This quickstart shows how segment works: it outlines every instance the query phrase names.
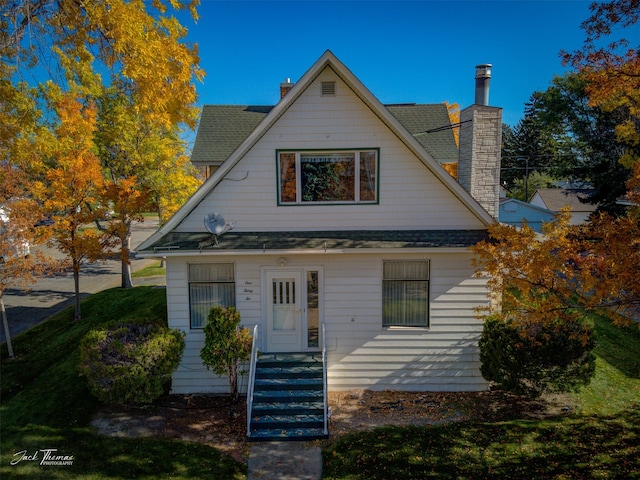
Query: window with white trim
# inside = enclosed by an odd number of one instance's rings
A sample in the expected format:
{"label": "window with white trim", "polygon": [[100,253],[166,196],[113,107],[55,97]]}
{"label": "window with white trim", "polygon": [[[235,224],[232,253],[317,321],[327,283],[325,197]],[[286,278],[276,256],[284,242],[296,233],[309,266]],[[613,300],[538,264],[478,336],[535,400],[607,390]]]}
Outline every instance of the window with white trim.
{"label": "window with white trim", "polygon": [[376,203],[378,199],[378,149],[367,149],[367,150],[315,151],[294,152],[290,151],[278,151],[278,196],[279,204],[285,204]]}
{"label": "window with white trim", "polygon": [[400,326],[429,327],[429,260],[406,260],[404,261],[383,261],[383,327]]}
{"label": "window with white trim", "polygon": [[235,279],[233,263],[198,263],[188,265],[190,320],[191,328],[197,329],[204,328],[211,308],[215,306],[230,307],[235,305]]}

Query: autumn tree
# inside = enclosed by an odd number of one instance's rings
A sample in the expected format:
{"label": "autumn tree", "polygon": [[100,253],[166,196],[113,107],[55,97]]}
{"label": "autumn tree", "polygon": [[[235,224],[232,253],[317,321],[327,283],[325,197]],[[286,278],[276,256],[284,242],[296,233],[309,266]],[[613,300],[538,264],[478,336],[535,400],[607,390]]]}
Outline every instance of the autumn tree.
{"label": "autumn tree", "polygon": [[[95,85],[98,80],[108,83],[115,79],[124,79],[137,93],[137,108],[142,112],[152,112],[157,119],[167,124],[179,124],[186,121],[191,127],[195,124],[194,104],[196,95],[193,79],[201,79],[204,73],[198,66],[197,47],[183,42],[187,31],[170,12],[188,10],[196,20],[198,0],[157,0],[151,3],[138,1],[116,0],[108,2],[78,2],[74,0],[6,0],[1,11],[5,28],[0,35],[0,53],[25,69],[34,64],[53,70],[57,62],[66,70],[69,64],[83,65],[79,70],[78,85]],[[52,79],[62,87],[63,79]],[[96,73],[108,78],[96,78]]]}
{"label": "autumn tree", "polygon": [[52,85],[46,94],[56,116],[56,122],[52,129],[52,137],[45,152],[46,167],[42,172],[43,178],[34,185],[33,194],[42,204],[45,212],[53,221],[51,227],[53,244],[69,258],[74,281],[75,301],[75,320],[81,319],[80,300],[80,275],[81,265],[86,261],[94,261],[102,258],[106,247],[110,246],[110,236],[90,227],[95,220],[102,217],[105,211],[101,201],[101,197],[104,186],[100,163],[94,151],[93,136],[96,126],[96,106],[90,103],[86,105],[71,94],[62,92]]}
{"label": "autumn tree", "polygon": [[[103,165],[108,188],[103,189],[105,202],[111,202],[116,214],[109,228],[120,239],[123,270],[123,286],[130,286],[129,239],[131,222],[142,220],[140,214],[152,193],[156,196],[155,205],[171,205],[184,197],[174,194],[153,172],[161,157],[164,166],[170,156],[184,168],[184,149],[177,140],[170,145],[164,138],[177,139],[185,128],[194,128],[197,119],[195,80],[201,80],[204,74],[198,65],[197,47],[184,41],[187,32],[173,14],[187,9],[196,20],[198,0],[159,0],[150,3],[124,0],[79,3],[74,0],[9,0],[2,5],[2,23],[5,28],[0,34],[0,54],[26,72],[32,65],[39,68],[36,77],[41,77],[43,71],[61,71],[62,75],[51,79],[63,91],[74,91],[88,102],[99,106],[98,117],[101,127],[93,140]],[[173,174],[164,178],[186,187],[184,193],[193,191],[193,180],[189,179],[185,168],[167,169]],[[154,177],[145,182],[145,174]],[[167,191],[170,199],[162,197]],[[164,145],[151,145],[155,141]],[[116,111],[111,109],[115,101]]]}
{"label": "autumn tree", "polygon": [[53,259],[46,256],[40,251],[32,250],[35,246],[42,245],[46,240],[46,229],[36,227],[37,223],[41,218],[39,206],[34,200],[27,195],[30,184],[28,178],[17,165],[4,161],[0,166],[0,313],[7,343],[9,358],[14,356],[4,302],[4,295],[9,287],[26,289],[44,274],[53,272],[62,266]]}
{"label": "autumn tree", "polygon": [[615,128],[618,141],[625,146],[625,151],[618,161],[633,171],[628,184],[630,198],[634,199],[636,205],[640,204],[640,45],[633,45],[623,36],[640,21],[640,0],[617,0],[601,3],[592,3],[590,7],[592,15],[580,25],[586,34],[582,49],[572,52],[562,51],[564,63],[573,67],[585,78],[590,105],[599,107],[606,111],[621,109],[626,110],[626,117]]}
{"label": "autumn tree", "polygon": [[99,98],[99,127],[96,132],[95,139],[107,186],[105,199],[112,208],[113,214],[106,228],[116,235],[120,243],[120,256],[122,267],[122,288],[132,287],[130,263],[131,248],[130,243],[132,223],[144,221],[142,213],[153,208],[157,209],[161,222],[191,195],[199,183],[188,168],[190,164],[184,152],[187,147],[181,138],[179,125],[168,125],[159,121],[152,115],[147,115],[138,111],[134,93],[119,81],[115,86],[105,90]]}
{"label": "autumn tree", "polygon": [[606,302],[587,291],[589,285],[581,282],[581,267],[574,262],[580,255],[575,249],[574,234],[569,224],[571,212],[564,210],[553,222],[543,225],[543,238],[525,224],[520,228],[497,223],[490,228],[490,240],[481,242],[472,248],[475,254],[474,263],[479,276],[486,276],[494,305],[501,305],[499,310],[485,312],[486,318],[480,346],[481,368],[484,377],[515,393],[536,397],[546,392],[567,391],[589,382],[594,370],[594,361],[591,352],[594,346],[592,329],[586,321],[586,313],[606,306]]}
{"label": "autumn tree", "polygon": [[37,92],[22,83],[15,85],[9,80],[10,70],[7,65],[0,65],[0,310],[9,356],[14,357],[4,302],[4,295],[9,287],[26,289],[42,275],[55,270],[59,267],[59,263],[34,248],[45,243],[48,237],[48,229],[37,226],[43,218],[40,204],[31,197],[32,185],[31,173],[34,159],[38,158],[39,140],[43,131],[39,123],[40,113],[36,105]]}
{"label": "autumn tree", "polygon": [[[606,152],[632,172],[626,187],[631,206],[619,217],[601,213],[582,226],[570,226],[568,210],[561,212],[554,221],[544,226],[541,237],[526,225],[518,228],[497,224],[490,229],[491,240],[477,245],[473,250],[476,255],[475,265],[480,275],[488,275],[488,284],[495,304],[501,304],[501,310],[493,313],[486,325],[499,331],[508,326],[507,332],[517,332],[500,349],[514,348],[522,355],[521,345],[528,344],[535,348],[548,341],[552,343],[562,337],[568,340],[577,353],[560,373],[575,372],[574,381],[587,380],[589,373],[590,330],[582,319],[590,312],[604,314],[617,324],[635,323],[640,317],[640,125],[638,113],[640,105],[640,48],[629,47],[629,42],[621,38],[604,47],[597,45],[603,38],[636,24],[640,18],[640,0],[618,0],[611,2],[591,4],[592,16],[582,24],[587,34],[583,49],[571,54],[564,52],[564,60],[575,67],[578,75],[567,78],[569,82],[582,82],[591,107],[613,115],[605,119],[614,122],[617,149]],[[494,356],[486,361],[498,366],[489,375],[508,380],[508,368]],[[574,88],[579,83],[571,83],[571,90],[546,92],[552,96],[578,90]],[[495,353],[500,342],[489,342]],[[588,120],[585,128],[593,128],[595,122]],[[545,108],[541,108],[543,114],[556,114]],[[524,385],[531,385],[536,380],[529,378]]]}

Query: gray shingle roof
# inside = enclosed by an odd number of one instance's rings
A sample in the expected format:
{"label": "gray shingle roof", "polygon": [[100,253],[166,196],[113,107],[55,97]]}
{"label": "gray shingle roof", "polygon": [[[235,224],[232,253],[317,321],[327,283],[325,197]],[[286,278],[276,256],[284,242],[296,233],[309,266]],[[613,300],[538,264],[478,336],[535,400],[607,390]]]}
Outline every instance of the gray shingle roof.
{"label": "gray shingle roof", "polygon": [[573,189],[551,188],[540,188],[535,191],[541,198],[549,210],[557,212],[569,204],[573,212],[592,212],[597,209],[597,205],[582,202],[581,199],[586,200],[594,193],[594,189]]}
{"label": "gray shingle roof", "polygon": [[220,164],[229,157],[234,150],[244,141],[271,110],[273,106],[222,105],[204,105],[190,161],[196,165],[209,165]]}
{"label": "gray shingle roof", "polygon": [[[204,105],[190,161],[196,165],[220,165],[244,141],[271,110],[273,106],[221,105]],[[451,129],[436,132],[424,133],[429,130],[450,124],[446,106],[442,104],[403,104],[401,105],[387,105],[388,110],[421,144],[439,162],[456,162],[458,150]]]}
{"label": "gray shingle roof", "polygon": [[431,230],[379,231],[366,230],[368,231],[313,231],[291,232],[228,232],[218,237],[218,245],[212,245],[214,236],[205,232],[190,233],[184,232],[173,232],[166,235],[142,252],[220,250],[304,250],[388,248],[441,248],[452,247],[463,248],[468,247],[488,238],[487,230]]}
{"label": "gray shingle roof", "polygon": [[458,150],[451,128],[427,133],[430,130],[448,126],[451,124],[445,104],[404,104],[400,105],[387,105],[386,107],[391,113],[438,162],[456,162],[458,157]]}

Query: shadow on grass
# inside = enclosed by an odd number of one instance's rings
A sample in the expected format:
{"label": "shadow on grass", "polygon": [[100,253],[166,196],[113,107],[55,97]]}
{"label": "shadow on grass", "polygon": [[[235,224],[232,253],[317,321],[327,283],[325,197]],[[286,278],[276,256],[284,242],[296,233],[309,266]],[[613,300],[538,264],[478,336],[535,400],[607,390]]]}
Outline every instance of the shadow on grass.
{"label": "shadow on grass", "polygon": [[594,327],[598,341],[594,351],[596,354],[629,378],[640,379],[640,328],[636,325],[621,327],[613,326],[609,320],[602,318],[596,318],[594,321]]}
{"label": "shadow on grass", "polygon": [[[26,451],[26,455],[37,456],[35,460],[25,459],[12,466],[23,455],[4,454],[0,472],[0,478],[31,479],[41,478],[51,479],[92,478],[181,479],[212,478],[238,480],[246,478],[246,467],[213,448],[204,445],[159,438],[118,438],[97,436],[87,429],[59,429],[30,424],[18,429],[13,429],[9,434],[16,452]],[[55,455],[73,456],[72,465],[40,465],[47,449],[56,449]]]}
{"label": "shadow on grass", "polygon": [[325,449],[323,473],[325,479],[349,479],[386,480],[391,478],[414,479],[439,478],[507,479],[522,478],[550,479],[555,478],[588,479],[595,478],[631,478],[640,472],[640,412],[628,411],[611,418],[574,417],[543,421],[515,421],[491,424],[483,423],[463,423],[434,427],[381,428],[365,433],[344,437]]}

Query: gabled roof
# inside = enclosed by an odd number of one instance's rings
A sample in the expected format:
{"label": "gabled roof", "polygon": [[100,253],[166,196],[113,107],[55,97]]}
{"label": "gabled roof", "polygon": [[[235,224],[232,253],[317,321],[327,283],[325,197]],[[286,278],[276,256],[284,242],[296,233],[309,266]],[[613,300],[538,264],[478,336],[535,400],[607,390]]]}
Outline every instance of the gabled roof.
{"label": "gabled roof", "polygon": [[275,105],[251,133],[233,152],[226,160],[182,206],[167,223],[139,246],[139,250],[145,250],[177,227],[210,193],[248,152],[268,131],[326,68],[331,68],[335,73],[352,91],[429,170],[443,185],[485,225],[490,225],[495,221],[466,190],[442,168],[424,148],[390,112],[360,81],[331,51],[327,50],[300,79],[279,103]]}
{"label": "gabled roof", "polygon": [[592,189],[574,189],[552,188],[539,188],[533,194],[538,196],[550,211],[558,212],[568,204],[573,212],[592,212],[596,210],[597,206],[589,203],[585,203],[580,200],[585,200],[595,191]]}
{"label": "gabled roof", "polygon": [[502,210],[509,211],[509,206],[512,205],[516,206],[525,210],[538,212],[542,214],[548,214],[552,216],[556,214],[555,212],[543,207],[526,202],[513,198],[501,198],[499,202],[500,208]]}
{"label": "gabled roof", "polygon": [[[200,121],[190,161],[195,164],[222,164],[252,132],[274,107],[270,106],[228,105],[205,105],[202,110]],[[441,129],[450,125],[446,104],[396,104],[385,106],[389,111],[438,162],[457,162],[458,151],[451,128]]]}

